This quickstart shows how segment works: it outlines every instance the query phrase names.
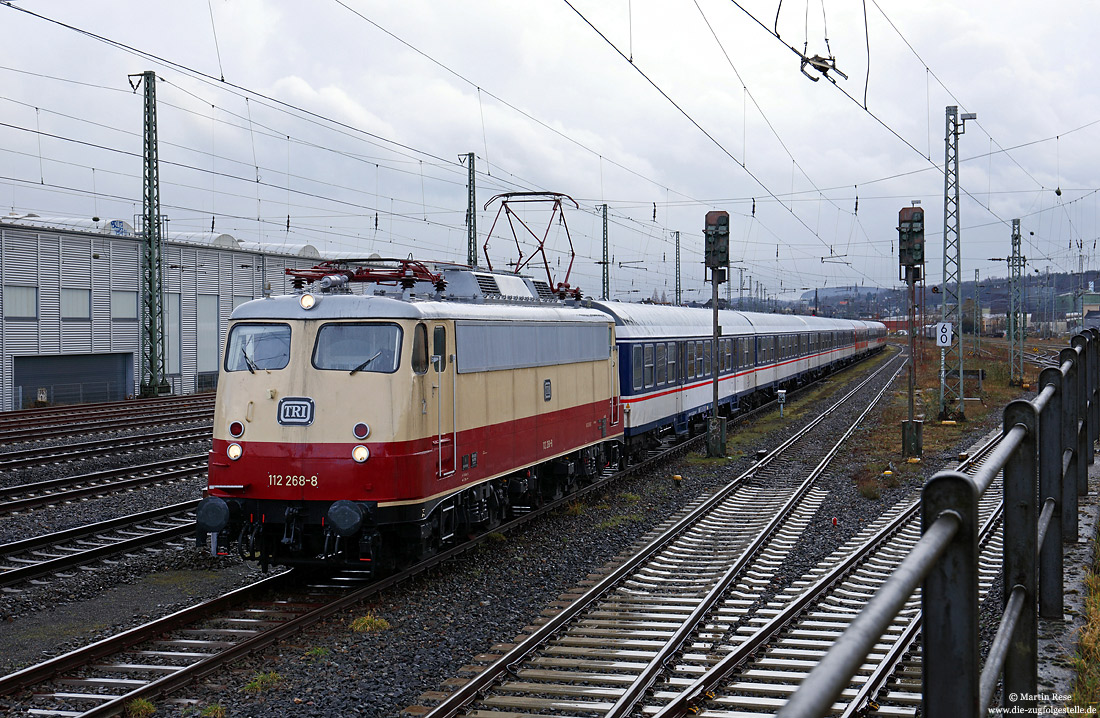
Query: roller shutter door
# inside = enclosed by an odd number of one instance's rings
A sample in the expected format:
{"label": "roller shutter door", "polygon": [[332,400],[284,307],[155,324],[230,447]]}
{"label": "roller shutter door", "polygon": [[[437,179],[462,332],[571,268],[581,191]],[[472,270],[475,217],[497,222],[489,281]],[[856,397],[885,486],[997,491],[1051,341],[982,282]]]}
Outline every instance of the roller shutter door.
{"label": "roller shutter door", "polygon": [[125,399],[133,390],[132,368],[134,359],[132,353],[112,353],[108,354],[86,354],[14,357],[13,381],[17,398],[21,391],[23,407],[35,406],[40,397],[45,395],[45,403],[52,405],[87,403]]}

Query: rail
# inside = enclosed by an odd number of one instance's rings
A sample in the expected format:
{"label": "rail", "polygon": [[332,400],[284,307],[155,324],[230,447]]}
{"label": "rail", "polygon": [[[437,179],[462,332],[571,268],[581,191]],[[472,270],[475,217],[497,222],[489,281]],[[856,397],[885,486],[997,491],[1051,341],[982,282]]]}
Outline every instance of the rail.
{"label": "rail", "polygon": [[[1078,496],[1087,494],[1087,465],[1094,462],[1094,444],[1100,429],[1100,331],[1093,329],[1072,338],[1071,347],[1060,351],[1059,366],[1042,370],[1035,399],[1012,401],[1004,410],[1001,444],[972,477],[955,471],[940,471],[925,485],[922,496],[923,537],[776,715],[784,718],[826,715],[912,592],[922,588],[922,715],[928,718],[974,718],[987,715],[999,678],[1003,677],[1002,705],[1012,713],[1036,712],[1038,616],[1060,618],[1063,614],[1063,571],[1061,543],[1077,542]],[[977,503],[1002,470],[1004,491],[1003,616],[982,669],[979,658]]]}

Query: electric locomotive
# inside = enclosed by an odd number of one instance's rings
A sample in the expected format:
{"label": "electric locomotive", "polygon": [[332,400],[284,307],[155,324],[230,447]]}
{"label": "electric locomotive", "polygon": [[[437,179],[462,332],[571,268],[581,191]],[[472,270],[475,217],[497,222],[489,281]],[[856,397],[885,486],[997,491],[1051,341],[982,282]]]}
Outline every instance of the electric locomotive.
{"label": "electric locomotive", "polygon": [[408,563],[594,480],[607,465],[639,460],[665,438],[698,432],[711,410],[713,376],[719,376],[719,411],[728,416],[882,348],[886,331],[881,323],[802,316],[719,311],[721,334],[715,363],[710,309],[560,299],[546,281],[455,266],[430,267],[411,260],[362,260],[287,271],[296,278],[299,294],[245,302],[232,313],[219,380],[207,492],[197,511],[197,534],[218,554],[234,543],[243,557],[267,564],[352,566],[374,572]]}
{"label": "electric locomotive", "polygon": [[[417,560],[472,532],[487,530],[513,514],[558,496],[595,477],[612,459],[613,442],[622,436],[613,321],[606,313],[557,301],[545,283],[519,276],[448,267],[436,272],[410,259],[378,264],[326,264],[312,270],[287,270],[304,285],[316,283],[321,290],[255,300],[237,307],[231,316],[219,379],[207,492],[197,511],[198,532],[217,553],[233,542],[244,557],[266,564],[353,566],[374,571]],[[368,282],[393,287],[361,292]]]}

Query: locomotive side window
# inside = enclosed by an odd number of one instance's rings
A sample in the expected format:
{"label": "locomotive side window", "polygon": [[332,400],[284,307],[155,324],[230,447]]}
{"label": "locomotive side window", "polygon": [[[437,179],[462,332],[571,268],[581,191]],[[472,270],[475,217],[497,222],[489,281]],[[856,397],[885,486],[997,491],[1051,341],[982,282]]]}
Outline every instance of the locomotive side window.
{"label": "locomotive side window", "polygon": [[412,368],[415,374],[423,374],[427,372],[429,363],[428,356],[428,348],[427,331],[426,326],[422,323],[418,323],[414,329],[414,333],[412,355]]}
{"label": "locomotive side window", "polygon": [[353,374],[361,372],[390,373],[396,371],[400,358],[401,329],[397,325],[376,323],[330,323],[322,326],[318,333],[313,355],[313,365],[319,370],[343,370]]}
{"label": "locomotive side window", "polygon": [[439,362],[437,365],[437,371],[442,372],[446,370],[447,361],[446,350],[446,326],[436,326],[433,331],[433,356],[439,357]]}
{"label": "locomotive side window", "polygon": [[230,330],[225,358],[225,369],[230,372],[239,371],[276,370],[285,368],[289,362],[291,330],[288,324],[237,323]]}
{"label": "locomotive side window", "polygon": [[643,350],[641,345],[634,345],[632,348],[632,376],[633,388],[636,390],[641,390],[643,385]]}

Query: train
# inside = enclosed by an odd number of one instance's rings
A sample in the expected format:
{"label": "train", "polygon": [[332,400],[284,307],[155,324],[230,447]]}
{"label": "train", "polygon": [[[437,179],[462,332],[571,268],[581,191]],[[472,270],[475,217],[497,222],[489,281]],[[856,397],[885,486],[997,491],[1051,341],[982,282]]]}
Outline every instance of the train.
{"label": "train", "polygon": [[592,482],[607,468],[641,460],[655,445],[699,432],[712,410],[714,373],[719,374],[719,412],[729,416],[884,348],[886,326],[877,322],[721,310],[717,362],[714,358],[711,309],[597,301],[557,291],[547,282],[527,276],[406,260],[324,262],[310,269],[291,269],[297,293],[244,302],[232,311],[219,374],[207,484],[196,512],[196,540],[216,555],[233,550],[262,565],[350,567],[378,575],[415,561]]}

